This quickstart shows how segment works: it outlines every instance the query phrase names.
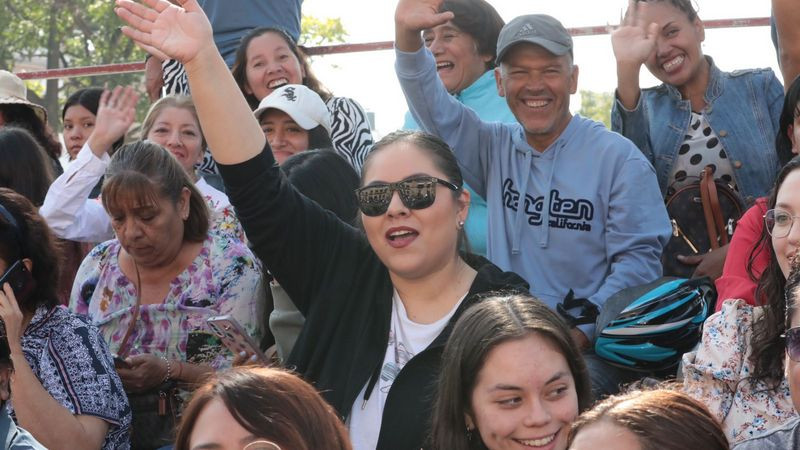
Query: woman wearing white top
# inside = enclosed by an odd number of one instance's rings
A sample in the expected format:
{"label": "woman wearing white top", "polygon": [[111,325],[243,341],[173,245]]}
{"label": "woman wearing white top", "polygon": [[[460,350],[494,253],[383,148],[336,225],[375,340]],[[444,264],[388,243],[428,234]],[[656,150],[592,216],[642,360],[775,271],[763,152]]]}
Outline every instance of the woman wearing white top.
{"label": "woman wearing white top", "polygon": [[[107,153],[112,143],[124,135],[134,118],[137,95],[130,89],[117,87],[113,92],[105,94],[99,105],[95,130],[66,172],[51,185],[40,212],[58,237],[81,242],[101,242],[114,237],[110,219],[100,203],[89,199],[89,193],[104,173],[110,159]],[[205,141],[192,100],[186,96],[167,96],[153,104],[143,122],[142,136],[166,148],[189,174],[211,210],[211,230],[229,233],[244,241],[244,234],[226,195],[208,184],[204,179],[197,176],[195,166],[202,158]]]}

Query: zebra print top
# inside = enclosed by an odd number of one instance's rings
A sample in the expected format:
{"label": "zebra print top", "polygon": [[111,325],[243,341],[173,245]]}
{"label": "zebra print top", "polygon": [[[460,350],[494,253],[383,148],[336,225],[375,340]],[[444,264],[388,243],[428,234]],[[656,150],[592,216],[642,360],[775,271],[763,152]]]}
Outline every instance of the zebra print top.
{"label": "zebra print top", "polygon": [[[356,101],[347,97],[332,97],[325,103],[331,115],[331,139],[335,151],[352,165],[359,175],[365,159],[373,144],[370,124],[366,113]],[[174,60],[168,60],[163,63],[164,95],[189,95],[188,79],[182,65]],[[199,168],[200,173],[213,174],[218,174],[216,164],[207,150],[203,161]]]}
{"label": "zebra print top", "polygon": [[335,150],[351,164],[359,175],[365,159],[372,147],[373,141],[369,120],[363,108],[353,99],[346,97],[332,97],[325,103],[331,115],[331,140]]}
{"label": "zebra print top", "polygon": [[163,95],[189,95],[189,91],[188,78],[182,64],[175,60],[172,59],[164,61],[162,64],[163,76]]}

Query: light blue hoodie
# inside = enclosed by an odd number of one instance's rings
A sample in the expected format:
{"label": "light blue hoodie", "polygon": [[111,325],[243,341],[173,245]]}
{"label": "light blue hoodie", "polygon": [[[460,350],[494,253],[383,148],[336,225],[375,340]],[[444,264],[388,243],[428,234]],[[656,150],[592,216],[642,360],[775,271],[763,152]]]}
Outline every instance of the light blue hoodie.
{"label": "light blue hoodie", "polygon": [[[489,210],[488,258],[502,269],[515,271],[530,282],[532,293],[554,309],[571,288],[579,298],[587,298],[599,306],[621,289],[650,282],[661,276],[661,252],[672,232],[653,168],[633,143],[618,134],[609,131],[600,123],[575,115],[559,137],[542,153],[528,145],[522,125],[483,122],[474,112],[449,95],[437,75],[432,54],[424,48],[414,53],[396,51],[396,70],[412,116],[428,131],[441,137],[454,149],[465,179],[487,202]],[[579,327],[591,340],[594,336],[594,325]]]}
{"label": "light blue hoodie", "polygon": [[[471,85],[459,93],[454,95],[457,100],[475,111],[482,121],[492,122],[516,123],[516,119],[511,112],[504,98],[498,94],[493,70],[489,70]],[[472,193],[469,212],[465,227],[472,252],[487,257],[487,249],[488,213],[486,202],[468,184],[464,186]],[[417,130],[421,129],[408,111],[405,116],[403,130]]]}

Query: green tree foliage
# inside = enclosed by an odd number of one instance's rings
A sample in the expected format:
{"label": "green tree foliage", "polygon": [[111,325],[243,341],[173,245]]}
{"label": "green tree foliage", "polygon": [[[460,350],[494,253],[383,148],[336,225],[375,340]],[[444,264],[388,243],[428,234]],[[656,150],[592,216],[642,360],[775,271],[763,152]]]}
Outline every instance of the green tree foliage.
{"label": "green tree foliage", "polygon": [[[105,0],[0,0],[0,43],[0,68],[11,70],[17,60],[45,60],[47,69],[72,67],[144,60],[144,54],[128,39],[123,36],[119,28],[120,23],[113,11],[114,2]],[[121,74],[101,77],[76,77],[47,81],[43,95],[39,95],[40,89],[30,89],[31,99],[46,106],[53,127],[59,127],[60,110],[59,105],[65,94],[80,88],[105,83],[112,85],[139,83],[141,74]]]}
{"label": "green tree foliage", "polygon": [[[113,0],[0,0],[0,69],[14,70],[15,61],[45,61],[48,69],[143,61],[146,55],[120,32],[121,22],[113,12],[114,4]],[[78,89],[90,86],[136,85],[140,87],[140,104],[138,109],[140,118],[149,106],[144,91],[142,73],[131,73],[114,75],[74,77],[48,80],[43,87],[34,82],[28,83],[30,100],[46,106],[53,128],[60,129],[60,106],[68,95]],[[347,34],[339,19],[320,19],[309,16],[303,16],[301,42],[308,47],[343,41]]]}
{"label": "green tree foliage", "polygon": [[298,41],[303,45],[307,47],[331,44],[344,42],[347,34],[339,18],[330,18],[322,19],[311,16],[303,15],[301,22],[301,34]]}
{"label": "green tree foliage", "polygon": [[581,102],[581,107],[579,111],[581,115],[601,122],[605,124],[607,128],[611,128],[610,116],[615,94],[607,92],[596,92],[585,90],[580,90]]}

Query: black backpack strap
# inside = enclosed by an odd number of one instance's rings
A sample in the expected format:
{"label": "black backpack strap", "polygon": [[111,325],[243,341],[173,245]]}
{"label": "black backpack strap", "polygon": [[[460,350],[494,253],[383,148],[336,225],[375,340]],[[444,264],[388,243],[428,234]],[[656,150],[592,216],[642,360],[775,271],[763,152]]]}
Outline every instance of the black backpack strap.
{"label": "black backpack strap", "polygon": [[[571,288],[562,302],[556,305],[556,309],[559,314],[567,323],[571,328],[581,325],[591,324],[595,323],[599,314],[599,307],[587,299],[583,298],[576,298]],[[578,308],[578,313],[574,314],[569,311]]]}

